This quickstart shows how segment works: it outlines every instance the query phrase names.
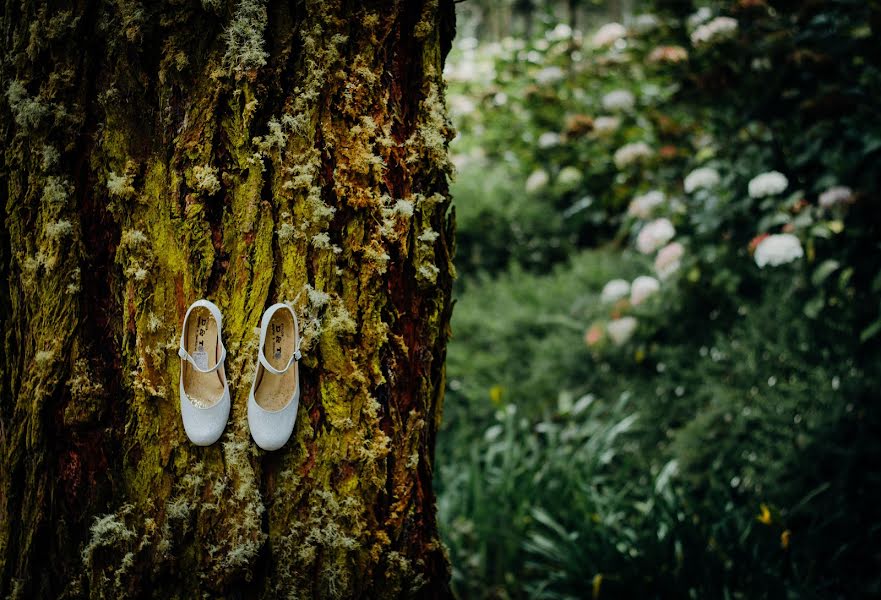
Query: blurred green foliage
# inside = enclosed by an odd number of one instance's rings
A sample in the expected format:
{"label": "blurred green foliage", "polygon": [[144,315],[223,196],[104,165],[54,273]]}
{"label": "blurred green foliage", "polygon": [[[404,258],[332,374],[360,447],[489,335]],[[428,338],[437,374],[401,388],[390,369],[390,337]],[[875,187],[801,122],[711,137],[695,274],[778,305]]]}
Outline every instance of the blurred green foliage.
{"label": "blurred green foliage", "polygon": [[[556,25],[529,42],[509,39],[489,45],[461,39],[448,69],[449,102],[460,136],[452,145],[459,175],[453,189],[458,219],[458,296],[448,357],[448,389],[437,463],[440,517],[454,567],[454,586],[462,597],[523,598],[869,598],[881,596],[881,414],[879,410],[881,314],[881,211],[881,113],[875,108],[881,87],[881,3],[850,0],[796,2],[743,0],[709,3],[655,2],[620,29],[604,28],[588,37]],[[647,231],[656,219],[667,219],[684,253],[671,272],[654,272],[657,248]],[[657,292],[603,300],[606,282],[655,274]],[[664,201],[641,208],[633,198],[660,191]],[[687,177],[697,168],[712,169],[719,181],[702,180]],[[616,338],[612,329],[630,318],[636,329]],[[786,251],[762,238],[767,233],[791,244]]]}

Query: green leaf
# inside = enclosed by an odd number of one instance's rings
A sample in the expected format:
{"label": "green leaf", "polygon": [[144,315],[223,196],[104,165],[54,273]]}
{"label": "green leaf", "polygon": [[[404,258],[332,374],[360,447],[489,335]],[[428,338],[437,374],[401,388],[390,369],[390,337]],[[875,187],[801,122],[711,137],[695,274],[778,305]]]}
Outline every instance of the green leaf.
{"label": "green leaf", "polygon": [[860,338],[860,342],[865,342],[877,335],[881,330],[881,319],[879,319],[862,331]]}
{"label": "green leaf", "polygon": [[759,222],[757,227],[760,232],[766,232],[779,225],[788,223],[790,219],[788,214],[783,213],[776,213],[762,218]]}
{"label": "green leaf", "polygon": [[833,273],[840,267],[840,263],[833,259],[827,259],[818,266],[814,271],[811,280],[814,286],[819,286]]}
{"label": "green leaf", "polygon": [[811,228],[810,232],[813,237],[828,239],[832,237],[832,233],[826,225],[825,223],[818,223]]}
{"label": "green leaf", "polygon": [[804,314],[810,319],[814,319],[818,316],[825,304],[825,294],[820,294],[806,303],[803,309]]}

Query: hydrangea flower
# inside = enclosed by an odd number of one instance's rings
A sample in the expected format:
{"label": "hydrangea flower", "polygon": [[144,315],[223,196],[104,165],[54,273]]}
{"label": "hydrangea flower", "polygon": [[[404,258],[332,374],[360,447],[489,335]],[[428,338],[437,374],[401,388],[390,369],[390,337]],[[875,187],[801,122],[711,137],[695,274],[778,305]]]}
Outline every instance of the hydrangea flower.
{"label": "hydrangea flower", "polygon": [[839,205],[843,205],[852,202],[853,198],[853,192],[850,187],[842,186],[834,186],[823,192],[819,197],[818,202],[821,207],[827,209]]}
{"label": "hydrangea flower", "polygon": [[627,35],[627,29],[622,25],[616,22],[612,22],[606,24],[599,28],[592,38],[592,42],[595,47],[606,47],[610,46]]}
{"label": "hydrangea flower", "polygon": [[667,278],[678,270],[681,264],[681,260],[684,255],[685,250],[683,245],[678,242],[672,242],[660,249],[656,257],[654,264],[655,270],[657,274],[662,280]]}
{"label": "hydrangea flower", "polygon": [[534,193],[546,187],[550,180],[548,173],[542,169],[537,169],[527,178],[525,188],[528,193]]}
{"label": "hydrangea flower", "polygon": [[619,346],[624,344],[630,340],[636,329],[637,325],[637,321],[634,317],[628,316],[611,321],[607,325],[607,333],[614,344]]}
{"label": "hydrangea flower", "polygon": [[626,111],[632,109],[635,105],[635,97],[629,90],[619,89],[610,92],[604,95],[601,102],[604,109],[611,111]]}
{"label": "hydrangea flower", "polygon": [[643,303],[646,299],[660,290],[660,284],[658,280],[650,276],[639,276],[631,283],[631,291],[630,302],[632,306],[637,306]]}
{"label": "hydrangea flower", "polygon": [[546,38],[552,41],[557,41],[569,39],[572,35],[572,29],[568,24],[562,23],[558,23],[553,29],[547,32]]}
{"label": "hydrangea flower", "polygon": [[685,48],[678,46],[658,46],[652,50],[648,57],[648,62],[659,63],[671,63],[673,64],[682,62],[688,59],[688,54]]}
{"label": "hydrangea flower", "polygon": [[738,28],[738,23],[735,18],[721,16],[723,17],[717,17],[708,22],[697,27],[691,34],[691,41],[696,46],[707,44],[731,37],[735,34]]}
{"label": "hydrangea flower", "polygon": [[629,295],[630,293],[630,284],[628,281],[621,279],[612,279],[604,287],[601,293],[601,301],[604,303],[613,303]]}
{"label": "hydrangea flower", "polygon": [[651,254],[669,242],[675,235],[675,229],[670,221],[665,218],[660,218],[646,224],[640,231],[637,237],[636,244],[638,251],[644,254]]}
{"label": "hydrangea flower", "polygon": [[778,266],[792,262],[804,256],[804,252],[800,241],[796,236],[787,233],[770,235],[761,240],[758,244],[755,251],[754,258],[757,265],[761,268],[768,266]]}
{"label": "hydrangea flower", "polygon": [[604,332],[603,327],[599,324],[593,324],[585,331],[584,338],[585,344],[589,347],[593,347],[601,342],[604,336]]}
{"label": "hydrangea flower", "polygon": [[717,170],[707,167],[702,167],[694,170],[685,177],[684,184],[684,188],[685,192],[690,194],[699,189],[707,189],[712,188],[718,185],[720,181],[720,176]]}
{"label": "hydrangea flower", "polygon": [[711,19],[713,14],[711,9],[705,6],[700,8],[694,13],[690,15],[687,21],[689,28],[695,28]]}
{"label": "hydrangea flower", "polygon": [[535,73],[534,78],[536,82],[542,85],[550,85],[561,81],[564,79],[565,75],[564,71],[558,66],[550,66],[543,68]]}
{"label": "hydrangea flower", "polygon": [[555,132],[543,132],[539,137],[537,143],[539,148],[544,149],[549,148],[555,146],[559,144],[560,138],[559,134]]}
{"label": "hydrangea flower", "polygon": [[566,189],[570,189],[578,185],[582,179],[582,173],[577,167],[571,166],[566,166],[558,173],[557,181],[559,185]]}
{"label": "hydrangea flower", "polygon": [[620,118],[612,116],[598,116],[593,123],[593,131],[599,135],[606,135],[615,132],[620,126],[621,122]]}
{"label": "hydrangea flower", "polygon": [[786,190],[789,184],[786,176],[776,170],[771,172],[763,173],[753,178],[748,185],[749,197],[758,198],[779,194]]}
{"label": "hydrangea flower", "polygon": [[660,191],[654,190],[639,196],[634,197],[631,201],[628,207],[628,215],[643,219],[647,219],[651,214],[654,209],[664,203],[665,199],[664,193]]}
{"label": "hydrangea flower", "polygon": [[651,148],[644,142],[637,142],[623,146],[616,151],[613,158],[615,165],[620,169],[628,166],[648,157],[652,156],[653,152]]}

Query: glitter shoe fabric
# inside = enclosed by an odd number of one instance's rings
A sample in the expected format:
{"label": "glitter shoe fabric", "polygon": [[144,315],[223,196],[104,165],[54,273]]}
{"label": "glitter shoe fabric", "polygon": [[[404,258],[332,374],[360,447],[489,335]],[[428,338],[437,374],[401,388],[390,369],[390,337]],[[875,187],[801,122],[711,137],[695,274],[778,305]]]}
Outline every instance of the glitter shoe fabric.
{"label": "glitter shoe fabric", "polygon": [[[225,428],[229,416],[231,400],[224,369],[226,350],[222,341],[221,314],[217,306],[206,300],[198,300],[189,307],[183,322],[179,352],[181,360],[179,391],[181,416],[186,434],[192,443],[201,446],[211,445],[219,439]],[[191,323],[191,314],[196,316]]]}
{"label": "glitter shoe fabric", "polygon": [[185,392],[181,382],[180,391],[180,398],[182,419],[186,433],[191,442],[197,445],[204,446],[211,445],[219,439],[225,428],[228,419],[231,403],[228,385],[225,389],[219,401],[206,408],[202,408],[192,401]]}

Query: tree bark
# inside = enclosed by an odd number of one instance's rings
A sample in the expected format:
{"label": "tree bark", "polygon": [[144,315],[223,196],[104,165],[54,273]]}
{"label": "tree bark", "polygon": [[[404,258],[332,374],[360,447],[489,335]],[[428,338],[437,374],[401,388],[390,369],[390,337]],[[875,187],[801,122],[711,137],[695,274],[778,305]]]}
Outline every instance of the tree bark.
{"label": "tree bark", "polygon": [[[452,220],[447,189],[449,124],[445,115],[441,70],[454,30],[453,1],[204,0],[39,2],[6,0],[0,23],[3,45],[0,198],[7,210],[0,231],[0,344],[0,597],[449,597],[447,560],[437,532],[432,481],[434,441],[441,413],[452,276]],[[304,331],[300,410],[294,435],[282,451],[265,454],[251,442],[245,417],[261,314],[274,301],[292,301]],[[180,324],[188,304],[204,296],[221,306],[233,407],[225,433],[217,444],[203,449],[188,443],[180,420],[178,398]]]}

